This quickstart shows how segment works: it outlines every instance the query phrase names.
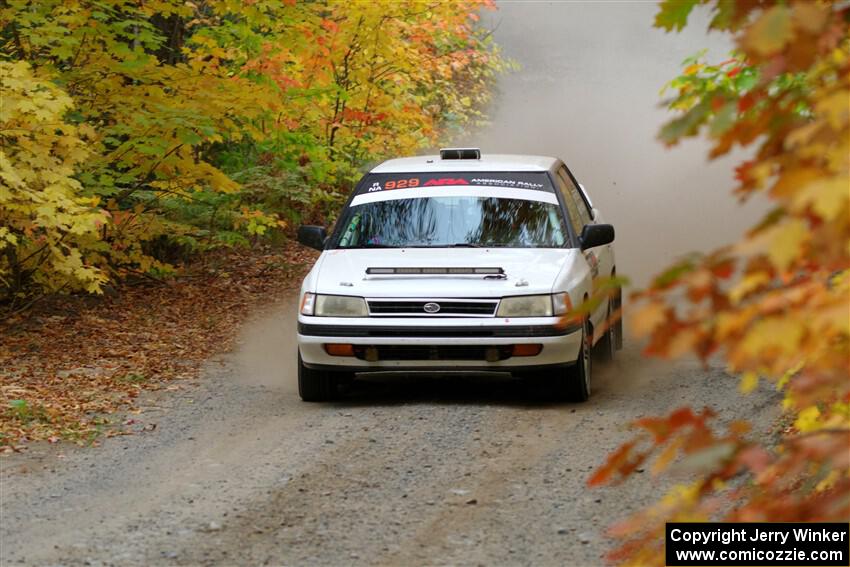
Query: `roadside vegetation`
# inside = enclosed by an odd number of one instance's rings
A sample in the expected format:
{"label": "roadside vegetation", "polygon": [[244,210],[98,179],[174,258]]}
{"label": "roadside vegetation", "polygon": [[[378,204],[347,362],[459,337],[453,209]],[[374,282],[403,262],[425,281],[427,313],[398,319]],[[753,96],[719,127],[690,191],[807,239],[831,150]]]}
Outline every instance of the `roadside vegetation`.
{"label": "roadside vegetation", "polygon": [[674,486],[660,502],[613,527],[612,533],[622,543],[610,558],[626,565],[662,565],[665,521],[846,521],[850,514],[850,227],[848,161],[850,154],[850,10],[846,5],[823,2],[768,2],[755,4],[706,0],[665,0],[657,13],[656,26],[670,31],[683,29],[694,6],[705,3],[713,10],[710,28],[734,35],[738,50],[724,62],[710,62],[704,52],[686,61],[684,71],[667,86],[667,104],[677,116],[662,128],[659,138],[670,146],[689,136],[706,135],[714,142],[710,157],[724,156],[736,146],[752,148],[752,158],[737,167],[735,196],[743,200],[760,193],[772,203],[771,211],[740,241],[705,255],[689,257],[658,276],[647,290],[640,292],[633,326],[648,339],[646,354],[670,358],[692,353],[704,360],[721,356],[731,373],[741,375],[740,394],[747,394],[765,380],[784,394],[783,408],[791,425],[773,439],[753,439],[746,421],[733,421],[722,427],[712,409],[680,408],[663,417],[649,417],[634,423],[635,437],[620,447],[590,479],[590,485],[620,482],[649,466],[655,474],[687,471],[692,481]]}
{"label": "roadside vegetation", "polygon": [[139,397],[146,391],[183,388],[186,380],[194,379],[208,360],[235,345],[241,325],[253,313],[284,301],[300,285],[300,279],[315,259],[315,253],[294,247],[280,249],[258,246],[238,254],[222,251],[208,253],[204,265],[193,264],[183,275],[159,284],[147,281],[121,287],[121,292],[97,298],[81,294],[48,297],[24,315],[20,314],[1,325],[0,368],[3,372],[0,391],[4,411],[0,417],[0,452],[24,451],[31,440],[68,441],[83,445],[97,444],[102,437],[140,433],[156,427],[155,417],[137,414]]}
{"label": "roadside vegetation", "polygon": [[476,25],[481,8],[493,7],[492,2],[306,2],[262,0],[247,2],[160,0],[142,3],[118,0],[80,2],[7,0],[0,4],[0,67],[3,103],[0,113],[0,304],[13,309],[46,292],[101,292],[105,285],[133,276],[160,278],[175,274],[182,263],[211,249],[246,245],[274,236],[297,222],[327,216],[358,177],[363,164],[426,147],[479,119],[489,96],[493,75],[506,66],[486,31]]}
{"label": "roadside vegetation", "polygon": [[[267,259],[267,245],[279,250],[299,222],[327,221],[366,165],[391,156],[414,153],[480,121],[496,74],[508,68],[486,30],[477,25],[481,9],[493,9],[493,2],[307,2],[260,0],[242,2],[6,0],[0,3],[0,272],[0,433],[0,445],[17,446],[25,439],[77,438],[91,429],[91,415],[115,407],[109,396],[153,385],[175,369],[153,363],[155,349],[169,344],[155,321],[170,311],[185,313],[170,340],[183,344],[183,358],[197,359],[222,338],[192,317],[218,316],[227,293],[252,295],[262,288],[280,289],[278,277],[296,277],[304,261],[289,249],[275,261]],[[123,356],[132,363],[100,367],[97,359]],[[86,296],[108,296],[91,311]],[[92,322],[98,318],[123,322],[116,327]],[[101,349],[116,353],[91,352],[90,338]],[[35,316],[46,327],[27,326]],[[56,302],[57,294],[73,294],[73,298]],[[270,281],[254,282],[256,271]],[[141,323],[149,308],[151,324]],[[235,323],[229,314],[218,323]]]}

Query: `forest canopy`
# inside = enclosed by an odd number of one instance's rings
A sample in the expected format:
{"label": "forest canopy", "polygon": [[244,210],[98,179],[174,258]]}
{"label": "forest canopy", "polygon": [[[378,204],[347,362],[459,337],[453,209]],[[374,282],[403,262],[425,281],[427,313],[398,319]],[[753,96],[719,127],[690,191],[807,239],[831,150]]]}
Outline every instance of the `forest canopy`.
{"label": "forest canopy", "polygon": [[478,25],[480,10],[494,8],[492,1],[450,2],[334,2],[254,1],[4,0],[0,5],[0,72],[3,76],[0,131],[0,302],[15,302],[39,293],[62,291],[99,292],[105,283],[132,275],[167,276],[184,260],[212,248],[247,244],[279,233],[296,222],[329,215],[364,165],[390,156],[415,152],[482,118],[495,74],[507,67],[487,31]]}

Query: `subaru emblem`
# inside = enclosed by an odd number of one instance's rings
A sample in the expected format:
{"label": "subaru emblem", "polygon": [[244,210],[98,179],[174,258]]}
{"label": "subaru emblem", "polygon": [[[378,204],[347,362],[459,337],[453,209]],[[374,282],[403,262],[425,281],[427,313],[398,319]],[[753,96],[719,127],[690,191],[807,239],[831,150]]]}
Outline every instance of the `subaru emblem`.
{"label": "subaru emblem", "polygon": [[432,314],[438,313],[441,308],[439,304],[432,302],[428,302],[423,306],[423,310],[427,313]]}

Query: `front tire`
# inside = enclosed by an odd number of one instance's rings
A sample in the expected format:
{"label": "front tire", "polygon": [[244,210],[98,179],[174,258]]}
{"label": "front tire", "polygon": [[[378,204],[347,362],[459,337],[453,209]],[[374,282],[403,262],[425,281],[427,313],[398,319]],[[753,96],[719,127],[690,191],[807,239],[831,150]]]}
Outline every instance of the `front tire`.
{"label": "front tire", "polygon": [[559,381],[559,395],[564,399],[575,402],[584,402],[589,398],[592,369],[592,358],[591,354],[592,344],[592,333],[589,322],[586,318],[582,326],[582,344],[575,365],[565,369],[564,374]]}
{"label": "front tire", "polygon": [[615,298],[613,296],[608,303],[605,324],[607,327],[605,333],[600,339],[596,347],[600,354],[602,361],[607,362],[611,362],[615,359],[615,354],[618,349],[617,345],[618,339],[618,327],[619,319],[616,323],[611,321],[613,312],[616,308]]}
{"label": "front tire", "polygon": [[306,402],[316,402],[329,401],[335,399],[338,395],[339,386],[342,381],[342,375],[339,373],[328,371],[310,369],[304,365],[299,350],[298,357],[298,389],[301,399]]}
{"label": "front tire", "polygon": [[619,310],[619,315],[615,324],[614,325],[614,346],[615,350],[621,350],[623,347],[623,326],[624,314],[622,304],[622,289],[619,287],[615,296],[615,303],[613,311]]}

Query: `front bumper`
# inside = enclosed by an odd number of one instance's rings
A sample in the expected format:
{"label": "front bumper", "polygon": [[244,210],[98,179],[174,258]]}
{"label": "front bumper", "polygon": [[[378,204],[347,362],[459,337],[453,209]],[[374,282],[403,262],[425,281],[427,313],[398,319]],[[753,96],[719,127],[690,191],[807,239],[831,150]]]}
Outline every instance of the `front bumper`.
{"label": "front bumper", "polygon": [[[576,328],[564,329],[556,327],[558,317],[505,319],[493,318],[335,318],[299,316],[298,343],[303,363],[309,368],[326,369],[333,368],[365,372],[407,370],[501,371],[506,372],[567,365],[576,362],[581,344],[581,330]],[[357,356],[332,356],[325,351],[325,344],[352,344],[362,353],[362,347],[372,347],[381,352],[404,352],[404,360],[392,359],[365,360]],[[539,354],[532,356],[509,356],[500,360],[488,361],[469,353],[485,348],[495,349],[502,353],[509,352],[511,345],[543,345]],[[424,354],[421,359],[411,358],[410,352]],[[452,359],[452,353],[463,353],[463,358]]]}

